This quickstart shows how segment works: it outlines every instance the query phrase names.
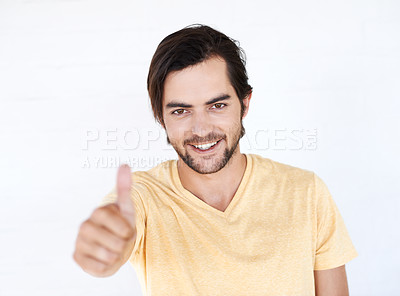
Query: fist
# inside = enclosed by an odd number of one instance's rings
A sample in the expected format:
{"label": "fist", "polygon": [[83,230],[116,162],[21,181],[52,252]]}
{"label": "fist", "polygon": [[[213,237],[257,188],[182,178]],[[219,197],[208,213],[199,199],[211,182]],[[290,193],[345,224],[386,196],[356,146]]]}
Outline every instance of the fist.
{"label": "fist", "polygon": [[126,165],[122,165],[118,170],[117,183],[117,199],[116,203],[97,208],[88,219],[81,224],[78,235],[76,240],[75,251],[73,255],[74,260],[81,266],[83,270],[92,275],[100,277],[110,276],[116,272],[129,258],[133,249],[136,237],[135,212],[134,206],[131,200],[131,185],[132,185],[130,168]]}

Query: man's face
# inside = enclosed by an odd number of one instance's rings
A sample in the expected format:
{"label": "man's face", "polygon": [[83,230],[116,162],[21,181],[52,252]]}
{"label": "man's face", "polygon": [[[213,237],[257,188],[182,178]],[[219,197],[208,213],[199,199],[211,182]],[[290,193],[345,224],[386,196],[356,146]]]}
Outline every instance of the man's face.
{"label": "man's face", "polygon": [[[221,58],[214,57],[196,65],[177,71],[168,74],[164,84],[163,115],[168,142],[172,145],[182,160],[191,168],[198,173],[205,174],[215,173],[224,167],[232,156],[239,151],[238,143],[240,139],[242,126],[241,105],[234,89],[229,80],[225,61]],[[250,96],[244,100],[245,107],[249,104]],[[244,116],[248,113],[246,108]]]}

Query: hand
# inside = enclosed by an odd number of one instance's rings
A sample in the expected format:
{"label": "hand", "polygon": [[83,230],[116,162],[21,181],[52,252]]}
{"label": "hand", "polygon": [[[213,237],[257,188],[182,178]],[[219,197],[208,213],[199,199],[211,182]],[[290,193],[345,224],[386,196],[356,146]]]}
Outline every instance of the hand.
{"label": "hand", "polygon": [[117,177],[117,199],[116,203],[97,208],[87,220],[82,223],[77,237],[75,249],[73,256],[74,260],[81,266],[83,270],[94,276],[103,277],[112,275],[128,260],[132,252],[136,237],[135,210],[133,202],[131,200],[131,190],[132,182],[130,169],[128,165],[120,165]]}

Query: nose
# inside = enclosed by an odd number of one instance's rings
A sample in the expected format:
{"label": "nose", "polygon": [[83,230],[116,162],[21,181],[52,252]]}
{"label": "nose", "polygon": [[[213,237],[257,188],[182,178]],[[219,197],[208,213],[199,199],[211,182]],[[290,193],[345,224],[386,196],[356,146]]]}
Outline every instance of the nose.
{"label": "nose", "polygon": [[193,114],[192,119],[192,133],[195,134],[200,137],[204,137],[211,133],[213,129],[213,127],[212,123],[210,119],[206,113],[202,113],[200,114]]}

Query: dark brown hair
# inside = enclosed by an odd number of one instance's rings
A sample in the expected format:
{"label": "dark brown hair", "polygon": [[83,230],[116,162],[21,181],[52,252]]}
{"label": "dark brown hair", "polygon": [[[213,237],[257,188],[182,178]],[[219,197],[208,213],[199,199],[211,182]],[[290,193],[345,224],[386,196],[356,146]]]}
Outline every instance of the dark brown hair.
{"label": "dark brown hair", "polygon": [[182,70],[187,67],[195,65],[215,56],[221,57],[227,62],[228,76],[232,85],[236,92],[241,104],[241,112],[242,116],[245,108],[242,100],[252,93],[252,88],[248,83],[248,79],[245,64],[245,54],[237,41],[230,38],[224,34],[208,26],[202,25],[192,25],[171,34],[162,40],[158,46],[152,59],[149,70],[147,82],[148,91],[155,119],[164,126],[162,109],[163,103],[164,82],[169,72]]}

